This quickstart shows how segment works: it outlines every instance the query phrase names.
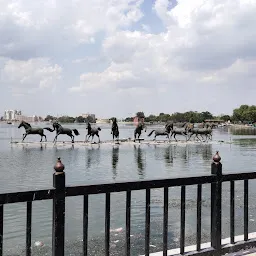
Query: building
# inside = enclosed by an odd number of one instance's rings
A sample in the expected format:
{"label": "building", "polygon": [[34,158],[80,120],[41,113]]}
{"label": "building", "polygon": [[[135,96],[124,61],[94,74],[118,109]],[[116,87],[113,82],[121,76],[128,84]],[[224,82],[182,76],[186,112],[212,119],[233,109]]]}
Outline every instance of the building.
{"label": "building", "polygon": [[5,110],[4,115],[4,120],[11,121],[16,120],[16,117],[22,115],[22,112],[17,110]]}
{"label": "building", "polygon": [[32,116],[18,115],[17,115],[15,120],[21,122],[21,121],[30,122],[38,122],[39,120],[39,118],[38,117],[34,115]]}
{"label": "building", "polygon": [[84,114],[80,115],[84,118],[86,118],[91,117],[89,118],[93,121],[90,122],[96,122],[96,118],[95,114],[91,114],[87,113],[88,114]]}

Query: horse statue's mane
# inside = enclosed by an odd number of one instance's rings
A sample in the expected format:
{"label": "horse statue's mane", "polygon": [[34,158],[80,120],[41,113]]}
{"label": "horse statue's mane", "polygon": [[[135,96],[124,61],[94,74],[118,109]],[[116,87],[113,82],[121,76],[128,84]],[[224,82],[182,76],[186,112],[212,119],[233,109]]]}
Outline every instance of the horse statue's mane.
{"label": "horse statue's mane", "polygon": [[52,124],[54,128],[62,128],[61,124],[57,121],[54,121]]}
{"label": "horse statue's mane", "polygon": [[22,120],[22,124],[23,123],[29,126],[30,127],[32,126],[28,123]]}

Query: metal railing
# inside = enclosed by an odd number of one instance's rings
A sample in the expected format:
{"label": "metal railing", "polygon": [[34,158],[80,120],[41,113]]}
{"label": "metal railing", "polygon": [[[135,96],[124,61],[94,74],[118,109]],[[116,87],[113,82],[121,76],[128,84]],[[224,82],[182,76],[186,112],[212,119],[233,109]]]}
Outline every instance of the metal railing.
{"label": "metal railing", "polygon": [[[218,159],[214,158],[214,160],[211,166],[211,175],[168,179],[148,180],[90,185],[80,186],[66,186],[64,167],[59,159],[53,175],[53,188],[42,190],[12,193],[0,194],[0,256],[3,256],[3,228],[4,204],[27,202],[26,241],[26,256],[31,256],[32,202],[40,200],[53,200],[53,215],[52,252],[52,256],[64,256],[65,234],[65,197],[83,196],[83,255],[88,255],[88,196],[95,194],[105,194],[105,256],[110,255],[110,204],[112,192],[126,192],[125,255],[131,255],[131,249],[130,233],[131,227],[131,192],[135,190],[146,190],[145,207],[145,255],[149,255],[150,251],[150,207],[151,189],[159,188],[163,188],[163,240],[162,245],[163,255],[167,256],[168,244],[168,216],[169,206],[168,189],[171,187],[180,187],[181,206],[180,211],[180,254],[189,255],[220,255],[224,253],[238,251],[247,247],[251,247],[256,245],[256,239],[248,239],[248,180],[256,178],[256,172],[242,173],[222,174],[222,165]],[[185,221],[186,187],[189,185],[197,185],[197,201],[196,250],[188,254],[185,250]],[[201,218],[202,210],[202,184],[211,184],[211,247],[204,249],[201,248],[202,240],[201,242],[202,224]],[[244,241],[235,243],[235,181],[244,180]],[[230,245],[221,245],[222,233],[222,226],[221,221],[222,211],[221,207],[222,199],[222,182],[230,182]]]}

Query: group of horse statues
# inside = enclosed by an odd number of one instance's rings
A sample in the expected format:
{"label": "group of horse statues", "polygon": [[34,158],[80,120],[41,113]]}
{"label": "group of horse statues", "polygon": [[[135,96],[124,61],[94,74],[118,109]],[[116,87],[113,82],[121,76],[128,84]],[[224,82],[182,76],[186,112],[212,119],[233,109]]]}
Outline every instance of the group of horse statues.
{"label": "group of horse statues", "polygon": [[[189,141],[194,134],[194,139],[202,140],[205,141],[212,140],[212,134],[213,124],[203,123],[202,127],[195,128],[193,123],[182,123],[175,127],[173,122],[167,122],[162,129],[153,129],[148,135],[149,138],[154,132],[154,141],[159,136],[166,136],[169,141],[173,137],[177,142],[176,135],[181,135],[185,137],[186,141]],[[66,135],[70,137],[74,144],[74,135],[76,136],[81,135],[77,129],[72,129],[64,127],[57,121],[54,121],[52,124],[53,128],[47,127],[43,128],[33,127],[28,123],[23,120],[18,127],[19,128],[24,127],[25,131],[24,135],[23,133],[22,143],[28,134],[37,134],[41,136],[40,142],[42,142],[43,137],[47,142],[47,138],[43,131],[47,129],[50,133],[56,131],[56,135],[53,141],[55,144],[59,135]],[[88,122],[86,127],[87,131],[84,142],[89,141],[90,137],[92,142],[94,136],[98,136],[98,141],[100,144],[100,138],[99,133],[102,129],[99,127],[92,127],[90,123]],[[134,143],[136,140],[141,141],[140,137],[143,130],[147,130],[146,124],[143,122],[139,122],[136,127],[134,131]],[[119,141],[119,130],[117,120],[116,118],[113,118],[112,122],[111,133],[114,142],[115,140]]]}

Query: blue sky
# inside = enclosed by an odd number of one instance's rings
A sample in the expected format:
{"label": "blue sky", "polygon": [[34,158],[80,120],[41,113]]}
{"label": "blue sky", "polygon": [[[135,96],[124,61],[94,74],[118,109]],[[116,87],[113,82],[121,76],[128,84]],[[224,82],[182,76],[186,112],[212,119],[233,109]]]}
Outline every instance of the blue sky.
{"label": "blue sky", "polygon": [[7,109],[20,109],[27,115],[59,115],[64,114],[76,116],[88,112],[95,113],[97,117],[124,117],[133,115],[138,111],[143,111],[147,114],[153,114],[189,111],[209,111],[214,114],[231,113],[233,109],[242,104],[255,104],[256,30],[256,1],[236,0],[232,1],[204,0],[147,0],[86,0],[46,0],[12,0],[8,1],[0,0],[1,7],[0,14],[0,80],[1,92],[0,111]]}

